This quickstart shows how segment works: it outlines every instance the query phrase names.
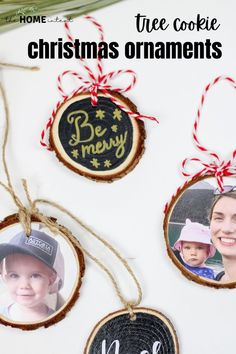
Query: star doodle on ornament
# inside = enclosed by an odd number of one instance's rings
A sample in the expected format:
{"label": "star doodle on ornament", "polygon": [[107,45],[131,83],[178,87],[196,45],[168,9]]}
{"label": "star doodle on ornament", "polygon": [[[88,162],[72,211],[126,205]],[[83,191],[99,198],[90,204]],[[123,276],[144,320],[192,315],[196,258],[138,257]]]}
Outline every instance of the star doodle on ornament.
{"label": "star doodle on ornament", "polygon": [[113,164],[111,164],[110,160],[105,160],[104,163],[104,167],[110,168],[109,167]]}
{"label": "star doodle on ornament", "polygon": [[121,121],[122,115],[122,113],[120,109],[116,108],[113,112],[113,119],[118,119],[116,120]]}
{"label": "star doodle on ornament", "polygon": [[113,132],[117,132],[118,128],[118,126],[117,125],[113,125],[112,124],[111,129]]}
{"label": "star doodle on ornament", "polygon": [[96,118],[102,119],[101,120],[105,118],[105,111],[100,109],[96,111]]}
{"label": "star doodle on ornament", "polygon": [[97,168],[101,165],[100,164],[96,158],[94,158],[89,162],[96,168]]}
{"label": "star doodle on ornament", "polygon": [[71,152],[72,156],[77,159],[79,156],[78,150],[77,149],[73,149]]}

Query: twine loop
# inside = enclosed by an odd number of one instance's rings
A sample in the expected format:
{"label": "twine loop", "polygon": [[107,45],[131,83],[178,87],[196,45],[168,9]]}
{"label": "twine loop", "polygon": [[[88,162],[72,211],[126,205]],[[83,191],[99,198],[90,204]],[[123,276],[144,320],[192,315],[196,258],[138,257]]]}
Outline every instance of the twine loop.
{"label": "twine loop", "polygon": [[[215,176],[218,187],[221,192],[223,191],[223,176],[236,176],[236,166],[235,162],[236,150],[234,150],[231,159],[227,161],[222,160],[217,153],[213,151],[208,149],[201,144],[198,137],[198,130],[201,114],[205,101],[206,96],[209,90],[217,83],[224,80],[230,84],[235,90],[236,86],[236,82],[232,78],[225,76],[219,76],[206,86],[201,97],[201,101],[199,106],[194,124],[193,130],[192,134],[194,142],[198,150],[208,155],[210,159],[210,162],[205,162],[198,158],[187,158],[183,160],[182,165],[182,174],[185,176],[194,178],[195,177],[207,175],[211,175]],[[191,162],[200,164],[200,168],[194,173],[188,173],[186,170],[186,165]]]}

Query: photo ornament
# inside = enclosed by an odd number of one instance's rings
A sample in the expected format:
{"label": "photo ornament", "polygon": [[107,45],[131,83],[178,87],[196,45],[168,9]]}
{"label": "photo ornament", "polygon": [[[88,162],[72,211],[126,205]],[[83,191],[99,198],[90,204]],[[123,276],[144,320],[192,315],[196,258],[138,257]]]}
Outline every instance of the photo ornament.
{"label": "photo ornament", "polygon": [[47,327],[63,319],[78,298],[82,279],[84,271],[84,259],[77,242],[62,236],[61,234],[54,235],[40,222],[36,221],[32,221],[31,226],[31,234],[27,236],[18,220],[17,214],[7,217],[4,221],[0,223],[0,323],[6,325],[28,330],[37,328],[43,326]]}
{"label": "photo ornament", "polygon": [[224,179],[224,184],[222,192],[217,186],[216,179],[212,177],[205,177],[203,178],[197,178],[188,183],[173,196],[167,210],[164,222],[164,231],[168,254],[174,263],[186,277],[199,283],[217,288],[232,288],[236,287],[236,182],[234,178],[229,177]]}

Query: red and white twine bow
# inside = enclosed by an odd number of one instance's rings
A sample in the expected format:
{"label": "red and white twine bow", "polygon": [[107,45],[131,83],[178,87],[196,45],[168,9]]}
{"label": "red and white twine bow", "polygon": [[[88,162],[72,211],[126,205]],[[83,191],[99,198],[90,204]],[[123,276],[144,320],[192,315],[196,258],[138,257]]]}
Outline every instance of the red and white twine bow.
{"label": "red and white twine bow", "polygon": [[[115,103],[120,106],[123,110],[125,107],[120,104],[108,91],[112,89],[112,91],[119,92],[126,92],[130,90],[134,86],[136,82],[136,75],[134,71],[130,70],[123,70],[113,71],[107,74],[102,74],[95,77],[93,73],[89,71],[89,79],[83,76],[78,73],[73,71],[67,70],[62,73],[62,74],[58,76],[58,80],[57,87],[63,98],[68,98],[69,96],[73,96],[79,93],[84,92],[90,92],[91,96],[91,105],[96,106],[98,102],[98,90],[100,90],[103,94],[107,96]],[[73,91],[69,95],[63,90],[62,79],[66,76],[72,76],[80,80],[83,84]],[[130,74],[132,81],[127,87],[123,88],[114,87],[110,84],[108,84],[112,79],[123,74]],[[141,118],[145,117],[153,120],[157,120],[153,117],[149,117],[141,115],[136,114],[132,112],[130,114],[134,115],[136,119],[137,118]],[[88,68],[87,66],[84,67]]]}
{"label": "red and white twine bow", "polygon": [[[109,90],[121,93],[122,92],[126,92],[132,89],[136,82],[136,73],[132,70],[122,70],[112,71],[106,74],[103,73],[102,59],[98,56],[97,59],[97,74],[94,74],[90,67],[82,57],[79,60],[84,69],[86,76],[75,71],[67,70],[58,76],[57,85],[58,89],[64,99],[58,102],[51,115],[44,130],[42,131],[41,136],[40,144],[48,150],[52,150],[49,144],[45,142],[46,133],[52,125],[56,115],[56,113],[60,106],[66,101],[80,93],[86,92],[90,92],[91,98],[91,104],[95,107],[98,103],[98,90],[107,97],[122,110],[135,119],[142,119],[144,118],[158,122],[158,120],[154,117],[139,114],[132,111],[110,94]],[[62,81],[65,76],[71,76],[77,78],[82,84],[70,93],[65,92]],[[122,75],[127,75],[131,76],[131,81],[125,88],[115,87],[112,84],[112,80]],[[98,30],[100,37],[100,42],[104,42],[104,34],[102,26],[91,16],[85,16],[84,18],[88,20],[95,25]],[[74,40],[69,27],[69,22],[65,22],[65,28],[68,40],[74,43]]]}
{"label": "red and white twine bow", "polygon": [[[207,93],[212,86],[221,81],[225,80],[229,83],[236,89],[236,82],[232,78],[224,76],[219,76],[207,85],[202,95],[200,104],[197,113],[196,119],[194,124],[193,133],[193,139],[196,145],[199,150],[204,152],[209,155],[213,162],[207,163],[203,162],[198,158],[186,158],[182,163],[182,175],[189,177],[193,177],[191,178],[207,175],[215,175],[219,189],[222,193],[223,189],[223,176],[236,176],[236,165],[235,161],[236,153],[235,149],[230,160],[226,161],[221,160],[219,156],[216,152],[209,150],[202,145],[199,141],[197,136],[200,119],[201,114]],[[190,173],[186,172],[186,165],[190,162],[195,162],[200,163],[201,167],[199,171],[194,173]]]}

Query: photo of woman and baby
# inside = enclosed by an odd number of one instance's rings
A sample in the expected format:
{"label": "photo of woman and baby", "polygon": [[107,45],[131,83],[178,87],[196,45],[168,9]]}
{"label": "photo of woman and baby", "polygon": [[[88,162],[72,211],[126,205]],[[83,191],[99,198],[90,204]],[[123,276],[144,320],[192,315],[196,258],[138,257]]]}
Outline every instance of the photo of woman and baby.
{"label": "photo of woman and baby", "polygon": [[[27,237],[20,224],[5,228],[7,229],[0,230],[1,241],[0,246],[0,316],[13,323],[17,322],[26,323],[30,323],[41,322],[57,313],[66,303],[70,297],[78,277],[78,270],[76,260],[70,247],[60,234],[56,237],[50,236],[47,232],[40,230],[39,224],[34,225],[29,236]],[[64,261],[70,259],[70,270],[65,280],[66,268],[69,265]]]}
{"label": "photo of woman and baby", "polygon": [[189,188],[185,190],[175,205],[168,223],[168,237],[171,248],[175,256],[178,260],[188,271],[206,279],[221,283],[227,283],[236,282],[236,186],[226,185],[221,193],[219,189],[214,187],[215,183],[213,179],[201,181],[196,183]]}

